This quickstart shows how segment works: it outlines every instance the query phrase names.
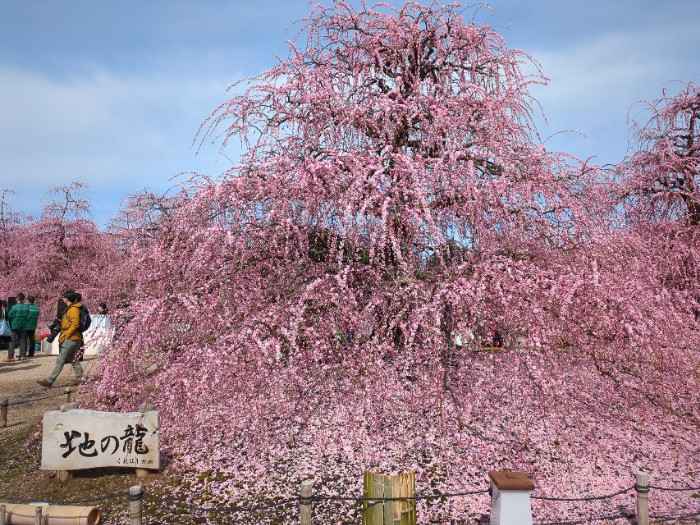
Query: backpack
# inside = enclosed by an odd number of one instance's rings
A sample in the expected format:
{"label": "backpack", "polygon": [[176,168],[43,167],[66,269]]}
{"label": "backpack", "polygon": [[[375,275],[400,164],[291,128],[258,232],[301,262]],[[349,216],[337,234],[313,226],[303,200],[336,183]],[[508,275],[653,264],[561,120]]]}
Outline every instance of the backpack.
{"label": "backpack", "polygon": [[82,304],[79,308],[79,312],[80,316],[79,321],[79,325],[78,329],[80,332],[84,332],[88,330],[91,325],[91,317],[89,311],[87,307]]}

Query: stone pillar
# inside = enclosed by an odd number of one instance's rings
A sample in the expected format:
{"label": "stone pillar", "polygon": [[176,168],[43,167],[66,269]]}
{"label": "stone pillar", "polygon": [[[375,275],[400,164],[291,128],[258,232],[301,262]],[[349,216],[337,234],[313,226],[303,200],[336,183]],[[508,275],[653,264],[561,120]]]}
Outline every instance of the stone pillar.
{"label": "stone pillar", "polygon": [[516,471],[490,471],[491,489],[492,494],[491,507],[490,525],[532,525],[532,513],[530,501],[530,491],[534,489],[534,484],[525,473]]}
{"label": "stone pillar", "polygon": [[143,494],[141,485],[136,485],[131,487],[129,493],[130,517],[130,525],[142,525],[143,521],[142,508],[142,504]]}
{"label": "stone pillar", "polygon": [[636,484],[635,488],[637,492],[637,525],[649,525],[649,492],[648,473],[644,471],[638,471],[636,477]]}
{"label": "stone pillar", "polygon": [[310,500],[312,495],[314,480],[306,480],[301,483],[300,500],[300,525],[312,525],[312,504]]}
{"label": "stone pillar", "polygon": [[7,425],[9,399],[5,397],[0,403],[0,428],[6,427]]}

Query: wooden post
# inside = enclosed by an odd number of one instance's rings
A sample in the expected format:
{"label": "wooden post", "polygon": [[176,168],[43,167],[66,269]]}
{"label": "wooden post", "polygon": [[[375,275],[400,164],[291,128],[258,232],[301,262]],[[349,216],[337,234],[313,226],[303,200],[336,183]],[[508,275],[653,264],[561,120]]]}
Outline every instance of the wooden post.
{"label": "wooden post", "polygon": [[42,525],[42,506],[38,505],[35,508],[35,525]]}
{"label": "wooden post", "polygon": [[64,390],[64,394],[68,395],[67,396],[67,403],[71,403],[71,399],[72,389],[69,387],[68,387]]}
{"label": "wooden post", "polygon": [[131,486],[129,493],[130,513],[130,525],[142,525],[142,490],[141,485]]}
{"label": "wooden post", "polygon": [[636,475],[636,484],[635,488],[637,493],[637,525],[649,525],[649,492],[648,473],[640,470]]}
{"label": "wooden post", "polygon": [[312,525],[312,503],[310,499],[312,495],[314,480],[310,479],[311,480],[306,480],[301,483],[301,490],[300,494],[302,499],[300,503],[300,525]]}
{"label": "wooden post", "polygon": [[65,483],[71,480],[73,476],[71,471],[65,470],[58,470],[57,473],[56,478],[59,483]]}
{"label": "wooden post", "polygon": [[0,403],[0,428],[3,428],[7,426],[8,409],[9,403],[9,399],[5,397]]}
{"label": "wooden post", "polygon": [[0,505],[0,525],[5,525],[6,522],[5,519],[6,506],[3,504],[4,505]]}

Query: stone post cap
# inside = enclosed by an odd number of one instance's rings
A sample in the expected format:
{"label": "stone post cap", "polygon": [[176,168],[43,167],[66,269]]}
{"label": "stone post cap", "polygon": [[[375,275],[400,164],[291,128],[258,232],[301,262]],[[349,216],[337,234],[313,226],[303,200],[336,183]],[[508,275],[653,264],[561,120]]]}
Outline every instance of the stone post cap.
{"label": "stone post cap", "polygon": [[491,471],[488,473],[491,480],[498,489],[502,491],[507,490],[525,490],[530,491],[535,488],[534,484],[524,472],[516,471],[503,470],[501,471]]}

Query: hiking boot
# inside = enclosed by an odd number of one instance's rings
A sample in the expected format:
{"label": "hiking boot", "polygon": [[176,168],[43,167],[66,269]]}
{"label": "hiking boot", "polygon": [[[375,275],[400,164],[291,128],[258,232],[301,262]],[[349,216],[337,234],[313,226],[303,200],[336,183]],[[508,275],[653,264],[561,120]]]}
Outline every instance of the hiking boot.
{"label": "hiking boot", "polygon": [[43,380],[38,380],[37,383],[42,386],[47,388],[51,388],[52,387],[52,383],[45,379],[41,379]]}
{"label": "hiking boot", "polygon": [[26,359],[27,358],[21,356],[16,359],[19,361],[21,361]]}
{"label": "hiking boot", "polygon": [[6,358],[1,361],[7,363],[15,362],[15,358],[14,357],[12,358]]}

